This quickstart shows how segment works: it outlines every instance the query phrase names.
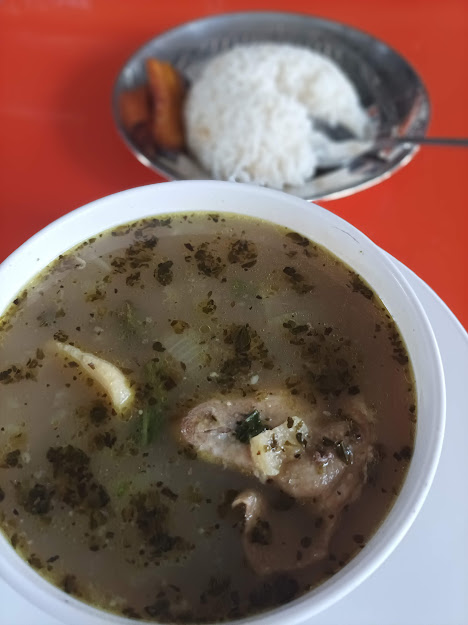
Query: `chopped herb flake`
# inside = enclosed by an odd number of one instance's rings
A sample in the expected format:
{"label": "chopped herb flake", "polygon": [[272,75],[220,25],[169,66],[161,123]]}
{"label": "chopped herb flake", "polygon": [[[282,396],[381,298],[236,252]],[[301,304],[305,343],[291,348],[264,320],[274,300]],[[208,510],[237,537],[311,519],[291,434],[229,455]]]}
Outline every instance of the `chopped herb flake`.
{"label": "chopped herb flake", "polygon": [[259,410],[254,409],[250,414],[245,417],[244,421],[239,422],[235,431],[235,435],[238,440],[243,443],[248,443],[250,439],[269,428],[261,421]]}

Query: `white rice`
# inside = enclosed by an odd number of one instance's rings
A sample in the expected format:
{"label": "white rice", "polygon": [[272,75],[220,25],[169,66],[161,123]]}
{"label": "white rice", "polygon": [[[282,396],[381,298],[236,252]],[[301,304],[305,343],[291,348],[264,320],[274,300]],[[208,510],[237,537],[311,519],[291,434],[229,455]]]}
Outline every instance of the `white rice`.
{"label": "white rice", "polygon": [[368,136],[370,129],[369,118],[361,107],[356,89],[339,68],[327,58],[304,48],[280,44],[255,44],[235,47],[208,62],[190,89],[185,106],[185,118],[188,147],[203,166],[217,179],[254,183],[279,188],[289,185],[301,185],[314,174],[320,153],[326,151],[328,142],[322,133],[314,131],[311,116],[320,117],[332,124],[342,123],[360,137]]}

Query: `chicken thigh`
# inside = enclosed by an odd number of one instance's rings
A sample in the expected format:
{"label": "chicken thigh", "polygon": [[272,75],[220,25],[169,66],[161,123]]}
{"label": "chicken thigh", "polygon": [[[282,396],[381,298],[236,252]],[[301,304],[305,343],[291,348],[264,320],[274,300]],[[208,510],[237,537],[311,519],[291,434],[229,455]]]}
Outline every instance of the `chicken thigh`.
{"label": "chicken thigh", "polygon": [[240,493],[233,503],[234,507],[243,506],[245,520],[243,542],[246,557],[254,571],[263,574],[300,568],[327,556],[328,545],[343,507],[357,499],[367,478],[367,466],[373,455],[373,414],[361,398],[350,396],[337,401],[333,412],[327,410],[320,400],[315,404],[282,391],[274,391],[240,399],[225,397],[203,403],[195,407],[182,419],[181,432],[185,441],[193,446],[201,458],[256,477],[259,481],[283,492],[295,501],[294,522],[288,511],[274,509],[260,491],[250,490]]}

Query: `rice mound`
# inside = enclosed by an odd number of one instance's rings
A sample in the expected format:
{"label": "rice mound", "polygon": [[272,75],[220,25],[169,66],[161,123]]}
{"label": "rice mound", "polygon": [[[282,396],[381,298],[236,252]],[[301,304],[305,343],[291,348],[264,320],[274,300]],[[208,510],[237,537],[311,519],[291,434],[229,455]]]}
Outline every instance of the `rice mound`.
{"label": "rice mound", "polygon": [[369,119],[360,104],[358,95],[353,85],[335,64],[324,56],[304,48],[281,44],[253,44],[238,46],[217,56],[207,63],[189,91],[184,109],[187,143],[190,150],[204,167],[217,179],[247,182],[278,188],[288,185],[301,185],[315,173],[320,150],[324,151],[328,142],[322,133],[314,131],[310,116],[320,117],[332,124],[342,123],[360,137],[365,137],[369,130]]}

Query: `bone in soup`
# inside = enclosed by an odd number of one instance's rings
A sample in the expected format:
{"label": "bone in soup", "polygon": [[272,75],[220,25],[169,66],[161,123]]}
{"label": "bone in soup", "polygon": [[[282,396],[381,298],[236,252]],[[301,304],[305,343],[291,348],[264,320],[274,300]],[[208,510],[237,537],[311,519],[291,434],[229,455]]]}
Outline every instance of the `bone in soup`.
{"label": "bone in soup", "polygon": [[204,622],[238,618],[286,604],[337,572],[365,545],[389,511],[404,480],[412,453],[416,419],[415,392],[411,367],[401,335],[387,310],[368,285],[336,257],[300,234],[261,220],[230,214],[179,214],[134,222],[95,236],[57,259],[20,294],[3,315],[0,336],[0,526],[12,546],[40,574],[66,592],[97,607],[130,617],[167,622]]}

